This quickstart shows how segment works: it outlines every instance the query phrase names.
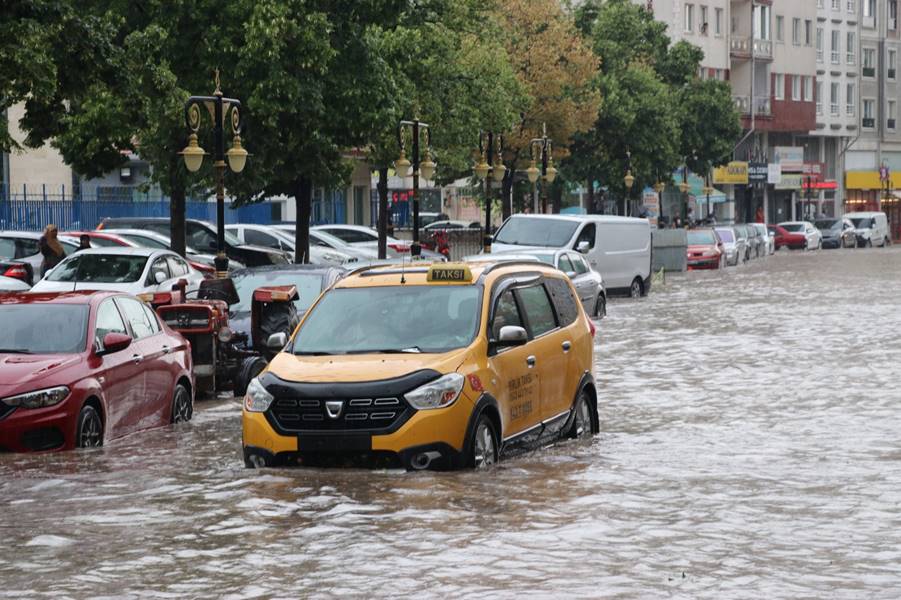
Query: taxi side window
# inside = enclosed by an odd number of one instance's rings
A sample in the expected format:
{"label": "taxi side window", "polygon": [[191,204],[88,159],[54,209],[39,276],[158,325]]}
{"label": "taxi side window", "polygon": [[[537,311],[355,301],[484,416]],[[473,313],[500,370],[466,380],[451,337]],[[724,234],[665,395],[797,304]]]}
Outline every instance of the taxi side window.
{"label": "taxi side window", "polygon": [[575,248],[578,248],[579,244],[584,241],[588,242],[589,250],[595,247],[596,228],[593,222],[585,225],[575,243]]}
{"label": "taxi side window", "polygon": [[547,278],[545,283],[557,310],[557,314],[560,322],[560,326],[565,327],[569,325],[575,321],[578,315],[578,309],[577,302],[569,286],[565,280],[554,278]]}
{"label": "taxi side window", "polygon": [[518,289],[517,294],[521,302],[532,337],[537,337],[551,331],[557,327],[556,317],[548,295],[543,285],[539,284],[532,286]]}
{"label": "taxi side window", "polygon": [[102,345],[102,341],[106,334],[111,333],[119,333],[127,335],[128,333],[121,316],[111,298],[101,303],[98,309],[95,325],[95,340]]}
{"label": "taxi side window", "polygon": [[145,313],[141,302],[130,298],[123,297],[117,299],[126,319],[130,325],[135,339],[140,339],[151,335],[155,333],[154,328],[147,314]]}
{"label": "taxi side window", "polygon": [[508,290],[500,296],[497,302],[491,329],[492,339],[498,339],[502,326],[516,326],[523,327],[522,320],[515,300],[513,296],[512,290]]}

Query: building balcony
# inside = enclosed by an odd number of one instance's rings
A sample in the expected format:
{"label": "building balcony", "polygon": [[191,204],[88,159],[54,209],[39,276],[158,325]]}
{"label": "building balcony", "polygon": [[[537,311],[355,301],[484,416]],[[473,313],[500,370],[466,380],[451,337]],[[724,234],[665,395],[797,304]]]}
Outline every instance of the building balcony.
{"label": "building balcony", "polygon": [[746,59],[750,59],[752,55],[752,49],[754,58],[758,60],[773,60],[773,46],[772,41],[742,36],[733,36],[730,40],[730,52],[733,57]]}
{"label": "building balcony", "polygon": [[[770,97],[766,96],[756,96],[754,104],[754,114],[757,116],[763,116],[765,117],[772,116],[772,106]],[[750,96],[740,96],[733,96],[733,100],[736,108],[743,116],[751,114],[751,101]]]}

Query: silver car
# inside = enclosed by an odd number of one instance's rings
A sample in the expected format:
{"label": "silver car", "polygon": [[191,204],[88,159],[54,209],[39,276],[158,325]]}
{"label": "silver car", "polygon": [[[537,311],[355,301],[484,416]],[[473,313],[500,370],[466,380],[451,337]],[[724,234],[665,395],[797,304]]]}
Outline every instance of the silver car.
{"label": "silver car", "polygon": [[[0,231],[0,259],[20,260],[29,263],[32,267],[36,280],[40,277],[43,256],[40,251],[39,243],[42,233],[21,231]],[[62,246],[67,256],[78,250],[78,242],[59,235],[58,240]]]}
{"label": "silver car", "polygon": [[735,266],[744,260],[743,246],[740,248],[737,235],[734,228],[730,227],[716,227],[715,230],[723,243],[726,255],[726,264],[729,266]]}
{"label": "silver car", "polygon": [[748,225],[754,228],[759,233],[763,249],[762,253],[764,256],[774,254],[775,252],[775,239],[773,235],[771,235],[766,225],[762,223],[752,223]]}

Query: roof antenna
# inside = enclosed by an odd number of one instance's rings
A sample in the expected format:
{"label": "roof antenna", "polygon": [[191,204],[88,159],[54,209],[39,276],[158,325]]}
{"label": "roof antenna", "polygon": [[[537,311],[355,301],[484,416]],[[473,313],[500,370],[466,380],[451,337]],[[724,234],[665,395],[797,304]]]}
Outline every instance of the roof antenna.
{"label": "roof antenna", "polygon": [[406,283],[405,278],[405,253],[401,253],[401,278],[400,282],[402,285]]}

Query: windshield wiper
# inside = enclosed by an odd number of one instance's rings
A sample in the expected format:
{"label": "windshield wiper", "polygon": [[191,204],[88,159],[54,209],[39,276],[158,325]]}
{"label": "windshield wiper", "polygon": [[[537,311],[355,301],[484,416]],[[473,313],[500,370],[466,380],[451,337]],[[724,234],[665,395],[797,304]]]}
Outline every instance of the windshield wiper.
{"label": "windshield wiper", "polygon": [[32,354],[32,352],[26,349],[16,348],[0,348],[0,354],[8,353],[9,354]]}
{"label": "windshield wiper", "polygon": [[321,351],[299,351],[294,353],[295,356],[317,356],[336,355],[341,353]]}
{"label": "windshield wiper", "polygon": [[417,345],[404,348],[371,349],[349,351],[347,354],[367,354],[371,353],[375,354],[380,353],[392,354],[413,353],[421,353],[422,351]]}

